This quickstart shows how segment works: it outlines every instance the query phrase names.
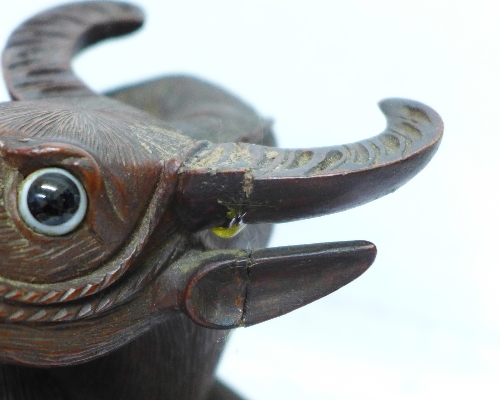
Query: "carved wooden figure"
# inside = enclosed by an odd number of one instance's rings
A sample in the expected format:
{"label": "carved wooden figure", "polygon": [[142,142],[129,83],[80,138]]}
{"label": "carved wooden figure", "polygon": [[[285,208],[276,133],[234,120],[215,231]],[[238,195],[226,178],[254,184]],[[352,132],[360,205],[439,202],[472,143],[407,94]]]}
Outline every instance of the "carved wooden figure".
{"label": "carved wooden figure", "polygon": [[193,399],[235,399],[239,398],[214,380],[214,372],[228,329],[255,324],[283,314],[333,292],[362,274],[374,261],[376,250],[372,243],[360,241],[265,249],[271,224],[341,211],[368,202],[397,189],[421,170],[437,150],[443,127],[439,116],[427,106],[410,100],[390,99],[379,104],[388,121],[387,129],[378,136],[353,144],[311,149],[282,149],[274,147],[270,124],[263,122],[251,108],[219,88],[193,78],[180,76],[163,78],[102,96],[93,93],[73,73],[70,65],[73,54],[99,40],[131,32],[142,24],[142,13],[132,5],[113,2],[82,2],[56,8],[28,20],[12,34],[3,55],[3,72],[13,101],[0,106],[0,399]]}

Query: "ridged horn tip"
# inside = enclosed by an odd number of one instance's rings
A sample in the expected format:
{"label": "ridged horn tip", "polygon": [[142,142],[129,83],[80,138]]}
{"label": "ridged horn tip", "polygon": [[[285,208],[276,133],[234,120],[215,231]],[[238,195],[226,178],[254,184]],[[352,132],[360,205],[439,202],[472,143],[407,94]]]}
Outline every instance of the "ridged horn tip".
{"label": "ridged horn tip", "polygon": [[138,8],[126,3],[107,1],[90,1],[64,5],[39,14],[23,23],[10,37],[3,53],[3,72],[8,89],[13,100],[24,100],[63,96],[69,98],[95,95],[74,73],[71,67],[72,57],[86,47],[104,39],[126,34],[139,28],[143,22],[143,14]]}

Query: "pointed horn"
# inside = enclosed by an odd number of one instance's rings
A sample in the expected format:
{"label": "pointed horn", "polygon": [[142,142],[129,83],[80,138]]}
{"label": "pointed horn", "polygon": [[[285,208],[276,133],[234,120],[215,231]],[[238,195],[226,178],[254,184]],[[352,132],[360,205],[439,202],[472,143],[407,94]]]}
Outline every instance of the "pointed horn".
{"label": "pointed horn", "polygon": [[177,196],[179,208],[179,217],[194,228],[225,225],[229,215],[247,223],[272,222],[282,222],[336,212],[360,205],[392,192],[414,177],[430,160],[436,151],[442,136],[443,124],[438,114],[430,108],[418,102],[400,99],[389,99],[381,102],[380,107],[387,119],[387,129],[378,136],[348,145],[310,149],[287,150],[241,143],[216,145],[205,142],[186,162],[181,173]]}
{"label": "pointed horn", "polygon": [[20,26],[10,37],[3,55],[3,72],[8,89],[13,100],[23,100],[62,96],[71,97],[91,96],[95,94],[74,74],[71,65],[73,56],[90,45],[104,39],[125,34],[134,31],[142,25],[144,15],[135,7],[124,3],[108,2],[82,2],[59,7],[33,17]]}

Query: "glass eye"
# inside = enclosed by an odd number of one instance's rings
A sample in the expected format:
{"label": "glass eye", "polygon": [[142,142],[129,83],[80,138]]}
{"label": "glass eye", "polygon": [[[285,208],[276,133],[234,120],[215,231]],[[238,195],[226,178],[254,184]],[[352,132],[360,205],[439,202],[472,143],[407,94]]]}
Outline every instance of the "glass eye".
{"label": "glass eye", "polygon": [[19,193],[18,204],[20,214],[26,224],[34,230],[43,234],[55,236],[63,235],[72,231],[80,224],[84,217],[87,209],[87,198],[84,188],[76,178],[66,170],[58,168],[45,168],[30,174],[23,182]]}

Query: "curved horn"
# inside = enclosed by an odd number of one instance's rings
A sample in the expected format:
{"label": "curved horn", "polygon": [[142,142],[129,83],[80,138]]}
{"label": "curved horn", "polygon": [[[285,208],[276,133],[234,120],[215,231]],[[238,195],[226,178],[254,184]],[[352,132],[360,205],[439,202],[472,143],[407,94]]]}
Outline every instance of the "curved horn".
{"label": "curved horn", "polygon": [[282,222],[336,212],[360,205],[392,192],[416,175],[429,161],[437,150],[443,131],[443,124],[438,114],[430,108],[420,103],[402,99],[389,99],[381,102],[380,107],[387,119],[387,129],[378,136],[352,144],[312,149],[287,150],[248,144],[223,144],[219,145],[203,142],[185,164],[180,177],[177,196],[180,217],[194,228],[227,224],[226,215],[242,219],[247,223],[268,222]]}
{"label": "curved horn", "polygon": [[71,97],[91,96],[95,94],[73,73],[71,66],[72,57],[86,47],[104,39],[125,34],[134,31],[142,25],[144,15],[135,7],[124,3],[108,2],[82,2],[59,7],[33,17],[20,26],[10,37],[3,55],[3,72],[8,89],[13,100],[23,100],[62,96]]}

